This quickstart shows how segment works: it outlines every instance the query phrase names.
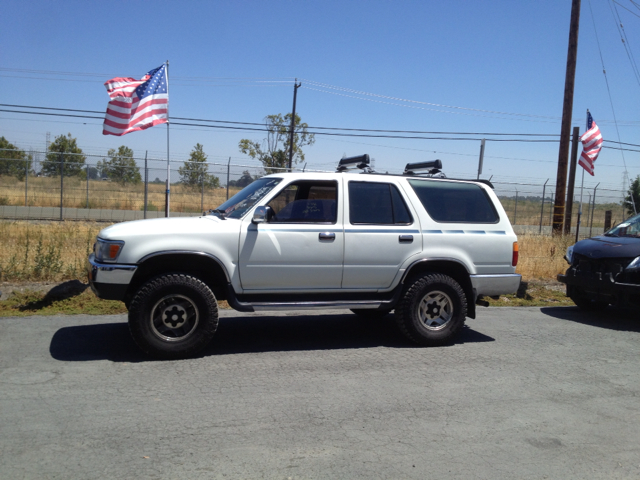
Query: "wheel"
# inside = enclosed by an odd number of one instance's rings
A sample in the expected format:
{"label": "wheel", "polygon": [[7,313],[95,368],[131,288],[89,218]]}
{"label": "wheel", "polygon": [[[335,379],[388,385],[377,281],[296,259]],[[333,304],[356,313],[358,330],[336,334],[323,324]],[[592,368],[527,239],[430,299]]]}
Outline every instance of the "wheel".
{"label": "wheel", "polygon": [[156,277],[143,284],[131,300],[129,311],[129,327],[134,340],[142,350],[148,354],[159,358],[174,359],[192,356],[205,347],[210,341],[215,333],[218,323],[218,308],[216,299],[210,288],[199,279],[185,274],[169,274]]}
{"label": "wheel", "polygon": [[379,319],[383,318],[389,314],[391,310],[366,309],[365,309],[351,309],[352,312],[360,317],[367,319]]}
{"label": "wheel", "polygon": [[568,295],[580,310],[587,311],[592,311],[592,312],[604,310],[610,303],[603,301],[597,301],[591,298],[588,293],[576,288],[573,288],[571,293]]}
{"label": "wheel", "polygon": [[465,294],[459,284],[452,278],[443,274],[431,273],[412,280],[396,308],[396,320],[402,332],[413,342],[424,345],[440,345],[450,342],[460,330],[464,324],[467,311],[467,302]]}

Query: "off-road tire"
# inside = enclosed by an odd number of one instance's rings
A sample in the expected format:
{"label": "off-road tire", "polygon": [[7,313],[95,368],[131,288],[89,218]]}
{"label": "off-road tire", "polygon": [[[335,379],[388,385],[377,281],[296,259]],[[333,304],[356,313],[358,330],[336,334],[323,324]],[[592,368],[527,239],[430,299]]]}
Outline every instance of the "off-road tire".
{"label": "off-road tire", "polygon": [[129,327],[134,340],[145,353],[160,359],[174,359],[190,357],[202,350],[210,341],[215,334],[218,324],[218,308],[216,299],[210,288],[198,278],[183,274],[165,274],[153,278],[142,285],[133,297],[129,309]]}
{"label": "off-road tire", "polygon": [[403,334],[415,343],[428,346],[435,346],[450,343],[460,331],[464,324],[467,312],[467,299],[460,285],[452,278],[446,275],[437,273],[429,273],[411,280],[395,310],[396,321]]}

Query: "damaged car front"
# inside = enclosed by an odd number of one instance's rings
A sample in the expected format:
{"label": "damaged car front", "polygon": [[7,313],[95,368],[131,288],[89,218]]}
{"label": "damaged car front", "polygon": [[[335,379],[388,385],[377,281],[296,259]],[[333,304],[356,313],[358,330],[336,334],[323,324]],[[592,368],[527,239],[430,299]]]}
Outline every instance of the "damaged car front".
{"label": "damaged car front", "polygon": [[580,241],[568,248],[565,258],[570,266],[564,275],[558,275],[558,281],[566,284],[567,294],[581,310],[601,310],[610,305],[634,308],[640,307],[640,214],[632,217],[602,235]]}

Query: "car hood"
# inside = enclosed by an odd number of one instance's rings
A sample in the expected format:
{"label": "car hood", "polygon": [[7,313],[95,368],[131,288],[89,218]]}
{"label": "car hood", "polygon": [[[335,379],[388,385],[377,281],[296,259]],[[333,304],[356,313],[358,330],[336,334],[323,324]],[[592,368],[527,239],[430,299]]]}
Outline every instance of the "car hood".
{"label": "car hood", "polygon": [[580,241],[574,245],[573,252],[582,255],[595,259],[606,258],[634,258],[640,255],[640,238],[628,237],[610,237],[602,235]]}
{"label": "car hood", "polygon": [[161,235],[165,236],[182,235],[205,233],[222,229],[227,226],[225,222],[213,216],[201,216],[199,217],[177,217],[140,220],[118,223],[101,230],[97,237],[107,240],[125,240],[134,237],[147,237]]}

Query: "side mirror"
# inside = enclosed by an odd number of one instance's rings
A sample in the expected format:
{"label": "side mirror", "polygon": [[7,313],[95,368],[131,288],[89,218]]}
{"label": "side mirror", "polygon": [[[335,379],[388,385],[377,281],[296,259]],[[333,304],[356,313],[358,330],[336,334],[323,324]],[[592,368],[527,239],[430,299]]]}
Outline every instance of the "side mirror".
{"label": "side mirror", "polygon": [[252,220],[252,224],[258,224],[267,223],[271,216],[271,208],[267,206],[260,206],[255,209]]}

